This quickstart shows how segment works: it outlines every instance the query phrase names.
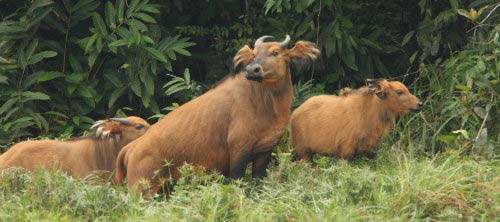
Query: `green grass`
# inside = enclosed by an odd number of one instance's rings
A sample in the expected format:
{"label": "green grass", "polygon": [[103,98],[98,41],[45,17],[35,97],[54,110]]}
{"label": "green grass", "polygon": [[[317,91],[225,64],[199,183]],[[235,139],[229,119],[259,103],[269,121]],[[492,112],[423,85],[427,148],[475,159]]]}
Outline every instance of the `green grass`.
{"label": "green grass", "polygon": [[12,170],[5,172],[0,180],[0,221],[95,221],[285,221],[406,221],[410,220],[451,221],[498,221],[500,216],[500,159],[484,159],[461,154],[456,150],[443,152],[435,155],[431,158],[401,149],[396,146],[384,146],[375,160],[360,158],[351,163],[340,159],[321,157],[316,159],[317,166],[313,167],[301,162],[292,162],[286,153],[279,154],[279,164],[270,168],[268,177],[260,181],[254,181],[248,177],[239,181],[225,180],[222,176],[213,174],[194,175],[188,166],[183,169],[186,177],[179,181],[172,195],[168,197],[161,196],[151,200],[145,200],[129,193],[127,189],[93,181],[79,181],[57,173],[40,172],[33,175],[19,170]]}

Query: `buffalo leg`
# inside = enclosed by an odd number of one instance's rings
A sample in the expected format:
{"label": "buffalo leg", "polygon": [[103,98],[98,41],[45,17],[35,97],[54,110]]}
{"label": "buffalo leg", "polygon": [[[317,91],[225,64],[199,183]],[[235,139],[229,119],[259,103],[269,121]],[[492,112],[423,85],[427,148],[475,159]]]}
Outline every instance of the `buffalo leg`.
{"label": "buffalo leg", "polygon": [[266,176],[267,174],[266,170],[270,161],[271,157],[271,152],[264,152],[266,153],[261,153],[256,155],[254,158],[252,165],[252,177],[255,178],[262,178]]}
{"label": "buffalo leg", "polygon": [[372,160],[377,158],[377,153],[372,151],[367,151],[363,153],[364,156],[369,159]]}
{"label": "buffalo leg", "polygon": [[229,176],[234,179],[238,179],[244,177],[245,173],[248,163],[251,159],[250,155],[249,154],[245,152],[240,152],[242,153],[232,154],[230,157],[230,169]]}
{"label": "buffalo leg", "polygon": [[306,160],[304,161],[314,163],[313,160],[313,154],[309,148],[298,148],[296,147],[293,152],[293,155],[298,157],[299,160]]}
{"label": "buffalo leg", "polygon": [[136,189],[140,192],[144,194],[149,194],[154,193],[160,190],[159,178],[161,177],[161,170],[163,166],[159,160],[150,156],[147,156],[140,160],[135,163],[131,161],[131,162],[127,170],[127,174],[128,184],[129,188]]}

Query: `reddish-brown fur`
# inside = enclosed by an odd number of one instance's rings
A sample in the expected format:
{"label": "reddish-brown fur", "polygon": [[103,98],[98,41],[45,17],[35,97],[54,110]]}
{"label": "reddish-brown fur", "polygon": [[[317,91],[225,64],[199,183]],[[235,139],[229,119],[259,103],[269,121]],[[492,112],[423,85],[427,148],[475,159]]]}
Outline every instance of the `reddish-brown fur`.
{"label": "reddish-brown fur", "polygon": [[122,147],[144,134],[150,125],[144,119],[137,117],[129,117],[125,119],[119,118],[117,120],[99,120],[92,128],[96,129],[95,137],[91,137],[78,138],[65,141],[47,140],[41,140],[25,141],[14,145],[0,156],[0,170],[13,167],[21,167],[32,171],[36,171],[43,167],[50,170],[61,170],[74,177],[81,178],[95,172],[107,174],[113,170],[116,157]]}
{"label": "reddish-brown fur", "polygon": [[[272,149],[282,135],[289,120],[292,97],[292,85],[289,67],[290,61],[302,61],[315,59],[319,51],[314,44],[309,42],[298,41],[293,49],[288,49],[275,42],[259,43],[252,49],[246,45],[234,56],[234,61],[236,72],[213,89],[174,110],[157,123],[142,137],[126,146],[120,153],[117,162],[117,171],[115,175],[115,181],[119,184],[127,177],[129,188],[139,185],[138,189],[144,191],[144,187],[138,182],[144,178],[153,185],[153,192],[159,191],[160,180],[171,177],[175,180],[180,176],[177,168],[186,162],[210,170],[216,170],[235,179],[243,176],[248,163],[253,162],[253,177],[259,177],[264,176]],[[255,67],[259,67],[259,73],[254,73]],[[251,74],[244,70],[252,67]],[[166,162],[170,163],[169,167],[164,166]],[[251,81],[247,79],[253,79],[258,81]]]}
{"label": "reddish-brown fur", "polygon": [[349,160],[356,153],[369,154],[373,152],[382,139],[394,125],[397,117],[412,111],[420,110],[422,106],[420,100],[409,92],[405,85],[396,81],[389,82],[385,80],[376,82],[369,87],[363,87],[357,90],[346,90],[344,96],[323,95],[310,98],[294,111],[291,118],[291,126],[292,144],[295,154],[301,159],[311,160],[313,154],[336,155]]}

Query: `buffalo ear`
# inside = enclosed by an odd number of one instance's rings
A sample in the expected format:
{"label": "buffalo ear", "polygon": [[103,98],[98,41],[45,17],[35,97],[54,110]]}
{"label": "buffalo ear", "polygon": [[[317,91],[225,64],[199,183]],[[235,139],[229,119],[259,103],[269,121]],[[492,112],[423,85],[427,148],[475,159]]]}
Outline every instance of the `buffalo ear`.
{"label": "buffalo ear", "polygon": [[233,67],[235,71],[234,74],[238,73],[244,69],[246,65],[247,65],[252,61],[253,57],[252,49],[247,45],[245,45],[238,51],[233,59],[234,66]]}
{"label": "buffalo ear", "polygon": [[377,91],[376,94],[379,98],[383,100],[384,99],[387,97],[385,92],[381,91]]}
{"label": "buffalo ear", "polygon": [[369,87],[380,99],[385,99],[387,96],[387,80],[376,80],[368,79],[366,80]]}
{"label": "buffalo ear", "polygon": [[306,65],[310,63],[317,58],[320,53],[320,51],[316,44],[308,41],[299,41],[297,42],[296,42],[293,48],[289,50],[289,55],[291,59],[292,62],[301,66]]}
{"label": "buffalo ear", "polygon": [[366,79],[365,81],[367,85],[371,88],[375,85],[377,84],[382,80],[378,79]]}

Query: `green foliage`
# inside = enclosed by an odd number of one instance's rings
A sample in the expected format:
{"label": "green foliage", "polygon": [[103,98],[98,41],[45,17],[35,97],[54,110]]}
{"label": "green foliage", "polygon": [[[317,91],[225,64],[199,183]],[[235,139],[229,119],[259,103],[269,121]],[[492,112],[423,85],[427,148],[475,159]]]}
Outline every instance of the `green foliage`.
{"label": "green foliage", "polygon": [[318,43],[321,47],[323,57],[327,59],[323,61],[324,71],[321,81],[328,84],[340,81],[346,83],[357,80],[361,83],[363,79],[377,77],[389,77],[395,70],[402,71],[403,65],[396,63],[389,64],[384,62],[384,58],[401,56],[403,50],[398,41],[397,32],[390,26],[399,22],[396,18],[382,14],[377,14],[376,8],[386,7],[393,11],[393,2],[385,5],[377,2],[355,1],[316,1],[312,0],[302,1],[283,1],[267,0],[265,5],[266,14],[277,13],[284,13],[291,14],[295,20],[290,23],[293,39],[308,39]]}
{"label": "green foliage", "polygon": [[159,113],[157,86],[162,83],[160,75],[167,71],[172,73],[172,62],[176,60],[178,55],[191,56],[187,48],[194,45],[189,39],[174,35],[170,36],[158,26],[155,17],[160,12],[159,5],[150,3],[146,0],[134,0],[128,3],[124,0],[104,1],[87,0],[54,2],[49,0],[25,1],[26,5],[13,7],[10,16],[4,16],[0,24],[0,100],[3,105],[0,108],[0,143],[6,143],[15,138],[40,134],[53,134],[78,132],[88,128],[94,119],[113,115],[119,107],[137,101],[142,103],[137,109],[145,108],[151,113]]}
{"label": "green foliage", "polygon": [[[14,168],[2,172],[2,179],[0,179],[0,190],[2,194],[0,196],[2,209],[0,213],[0,220],[5,221],[20,221],[39,220],[44,218],[47,220],[61,220],[64,218],[73,218],[70,220],[117,220],[123,214],[137,212],[136,206],[141,200],[129,198],[115,189],[109,184],[90,185],[84,181],[79,181],[59,173],[52,173],[44,171],[34,174],[29,173],[24,170]],[[29,215],[29,212],[39,212],[39,215]]]}
{"label": "green foliage", "polygon": [[263,35],[274,35],[278,41],[286,34],[291,34],[292,42],[303,39],[318,43],[322,50],[321,58],[312,66],[298,71],[292,67],[294,86],[294,109],[310,96],[322,93],[332,93],[345,86],[354,88],[362,86],[365,78],[382,77],[401,80],[425,101],[427,109],[420,115],[403,118],[398,129],[405,131],[411,123],[414,132],[411,138],[431,136],[425,143],[426,150],[434,153],[446,147],[469,147],[477,150],[491,150],[499,141],[497,122],[498,90],[498,43],[498,3],[492,0],[472,1],[437,1],[427,0],[374,2],[362,0],[344,1],[317,0],[217,1],[171,1],[123,0],[101,1],[92,0],[66,1],[37,0],[16,2],[1,8],[0,41],[0,143],[4,144],[30,136],[80,133],[95,120],[116,115],[130,115],[149,116],[153,119],[163,117],[165,113],[201,94],[232,71],[232,56],[245,44],[252,45],[256,38]]}
{"label": "green foliage", "polygon": [[189,69],[186,68],[184,71],[184,78],[178,77],[170,74],[166,74],[172,77],[172,80],[166,83],[163,87],[165,89],[165,95],[168,96],[175,94],[179,94],[179,98],[181,102],[186,102],[198,96],[202,93],[202,87],[196,82],[191,79]]}
{"label": "green foliage", "polygon": [[461,147],[468,151],[490,157],[497,155],[500,142],[500,129],[497,123],[500,122],[498,115],[498,108],[500,104],[500,59],[498,55],[500,28],[498,21],[488,19],[486,14],[499,15],[494,10],[499,4],[486,6],[481,16],[474,20],[482,19],[483,23],[478,23],[471,30],[472,35],[466,48],[443,61],[439,59],[433,64],[419,63],[420,80],[414,84],[418,94],[425,97],[425,108],[420,118],[412,118],[409,122],[405,122],[405,128],[410,127],[408,131],[404,130],[400,135],[406,135],[410,130],[413,131],[411,140],[419,137],[430,138],[422,146],[432,153],[439,151],[446,147]]}
{"label": "green foliage", "polygon": [[2,171],[0,177],[0,221],[85,221],[94,220],[117,221],[156,221],[161,220],[186,221],[414,221],[493,221],[499,218],[499,195],[500,99],[500,23],[500,4],[493,0],[469,1],[435,1],[431,0],[393,1],[270,0],[262,1],[166,1],[124,0],[108,1],[82,0],[74,1],[26,0],[0,6],[0,145],[31,135],[73,134],[88,128],[95,119],[107,116],[152,115],[152,119],[164,117],[160,111],[169,111],[201,94],[230,71],[232,58],[237,50],[262,35],[273,35],[278,38],[291,33],[293,41],[301,39],[317,42],[322,50],[322,57],[311,69],[294,70],[294,108],[313,95],[332,92],[344,86],[361,87],[364,78],[378,77],[395,78],[407,84],[412,92],[424,101],[424,111],[401,118],[380,149],[377,160],[358,158],[351,162],[328,157],[316,157],[316,166],[291,161],[288,133],[276,147],[279,163],[269,169],[269,176],[258,182],[247,177],[238,181],[227,180],[218,173],[202,172],[191,166],[181,167],[182,176],[171,196],[145,200],[107,184],[75,180],[57,173],[40,172],[33,174],[15,170]]}
{"label": "green foliage", "polygon": [[313,96],[319,95],[325,92],[322,86],[318,84],[319,85],[314,86],[313,81],[312,79],[303,83],[300,81],[296,84],[293,86],[294,92],[294,100],[292,105],[292,109],[294,109],[304,102],[309,98]]}
{"label": "green foliage", "polygon": [[40,220],[61,221],[156,221],[160,220],[179,221],[362,221],[370,220],[385,221],[418,221],[422,220],[443,221],[494,221],[498,217],[500,197],[498,193],[500,181],[497,173],[500,169],[499,160],[472,159],[467,156],[463,156],[456,150],[439,154],[432,158],[423,157],[415,154],[418,147],[412,145],[410,150],[402,150],[397,146],[384,146],[377,160],[357,159],[352,163],[328,157],[317,158],[317,166],[313,167],[301,162],[291,162],[289,155],[282,154],[278,156],[280,164],[269,169],[269,176],[258,182],[250,181],[250,173],[245,179],[237,181],[228,180],[218,174],[202,172],[191,166],[181,167],[182,176],[170,197],[160,196],[153,200],[143,200],[119,187],[113,187],[107,184],[80,181],[59,174],[43,172],[32,174],[16,170],[4,171],[0,181],[0,221],[36,221]]}

